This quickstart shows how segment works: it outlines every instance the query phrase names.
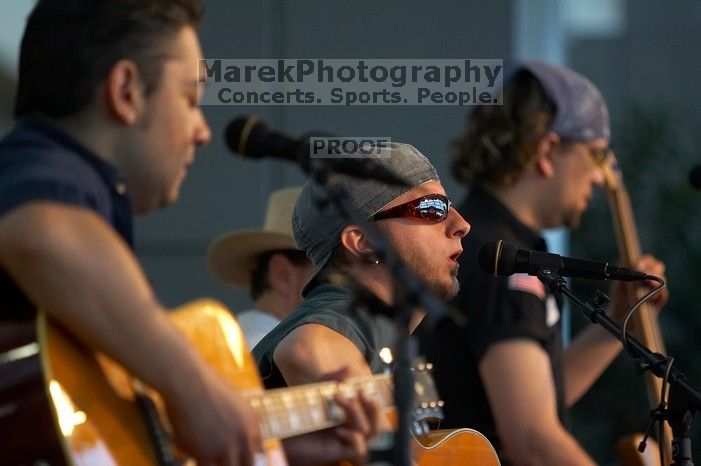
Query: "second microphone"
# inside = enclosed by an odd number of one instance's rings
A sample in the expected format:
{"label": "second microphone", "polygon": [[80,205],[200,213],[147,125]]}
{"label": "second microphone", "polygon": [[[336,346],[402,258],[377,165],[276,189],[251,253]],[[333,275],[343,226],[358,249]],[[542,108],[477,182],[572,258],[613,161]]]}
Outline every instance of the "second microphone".
{"label": "second microphone", "polygon": [[486,273],[493,276],[505,276],[517,273],[526,273],[530,275],[536,275],[541,271],[546,269],[563,277],[567,277],[599,280],[642,281],[651,278],[646,274],[629,268],[612,266],[605,262],[571,258],[545,252],[520,249],[502,240],[485,243],[480,249],[478,255],[478,262],[481,269]]}

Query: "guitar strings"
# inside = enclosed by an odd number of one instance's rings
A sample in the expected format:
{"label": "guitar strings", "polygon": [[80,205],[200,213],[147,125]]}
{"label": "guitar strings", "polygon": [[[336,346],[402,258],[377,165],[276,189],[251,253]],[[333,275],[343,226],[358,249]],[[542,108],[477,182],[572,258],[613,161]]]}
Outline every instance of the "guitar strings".
{"label": "guitar strings", "polygon": [[293,433],[297,434],[302,430],[310,431],[325,427],[330,427],[343,422],[343,411],[335,410],[332,399],[335,394],[350,390],[354,393],[361,390],[375,397],[383,407],[390,406],[392,398],[392,383],[389,375],[382,374],[367,378],[352,379],[342,382],[324,382],[316,384],[272,390],[249,396],[251,404],[261,417],[263,434],[267,437],[283,438]]}

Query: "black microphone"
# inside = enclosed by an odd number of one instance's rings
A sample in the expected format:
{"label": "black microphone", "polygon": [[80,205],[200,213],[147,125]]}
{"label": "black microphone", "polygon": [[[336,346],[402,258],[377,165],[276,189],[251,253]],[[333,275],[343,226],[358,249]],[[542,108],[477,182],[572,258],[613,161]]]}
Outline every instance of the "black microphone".
{"label": "black microphone", "polygon": [[[297,163],[305,172],[309,172],[311,168],[311,149],[309,137],[294,139],[273,130],[255,116],[250,115],[234,119],[228,125],[225,132],[225,142],[232,151],[245,157],[254,158],[272,157]],[[398,175],[378,164],[368,157],[353,158],[345,157],[324,157],[323,161],[331,171],[361,179],[373,179],[390,185],[411,186],[408,182]],[[328,134],[322,137],[330,137]]]}
{"label": "black microphone", "polygon": [[639,281],[646,280],[650,278],[647,274],[627,268],[612,266],[605,262],[571,258],[545,252],[519,249],[503,240],[485,243],[478,252],[478,262],[481,269],[486,273],[493,276],[504,276],[516,273],[526,273],[530,275],[536,275],[541,271],[546,269],[563,277],[567,277],[600,280]]}
{"label": "black microphone", "polygon": [[690,182],[692,186],[695,190],[701,190],[701,165],[696,165],[698,166],[693,167],[688,176]]}

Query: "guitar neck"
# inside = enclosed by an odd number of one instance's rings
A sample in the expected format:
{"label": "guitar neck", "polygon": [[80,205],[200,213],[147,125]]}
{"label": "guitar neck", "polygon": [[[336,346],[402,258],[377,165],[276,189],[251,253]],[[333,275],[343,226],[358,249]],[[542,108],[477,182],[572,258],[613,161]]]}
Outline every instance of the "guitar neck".
{"label": "guitar neck", "polygon": [[[619,171],[617,175],[610,169],[607,173],[607,195],[609,202],[611,214],[614,222],[620,258],[625,266],[633,266],[642,255],[638,233],[629,194],[624,185]],[[651,305],[643,304],[634,317],[637,328],[637,336],[651,351],[663,354],[667,354],[655,312]],[[648,371],[645,375],[648,397],[651,408],[655,408],[661,403],[661,380]],[[672,434],[669,424],[663,423],[662,436],[658,440],[661,445],[666,445],[663,466],[671,463],[671,449],[669,448]],[[643,297],[644,291],[630,284],[628,284],[628,296],[636,302]]]}
{"label": "guitar neck", "polygon": [[[624,187],[620,186],[614,191],[609,191],[609,200],[612,208],[611,210],[617,234],[618,247],[622,262],[627,266],[635,264],[642,255],[639,238],[629,196]],[[648,304],[644,304],[634,317],[638,329],[638,335],[642,342],[654,352],[666,354],[665,347],[655,313]],[[629,295],[637,301],[645,292],[629,284]],[[647,375],[653,379],[658,379],[653,375]]]}
{"label": "guitar neck", "polygon": [[264,439],[282,439],[339,425],[345,421],[343,410],[333,400],[337,394],[351,396],[362,390],[366,394],[378,400],[383,410],[388,410],[394,406],[391,374],[381,374],[373,376],[347,380],[343,382],[326,382],[308,385],[270,390],[249,396],[249,401],[261,420],[261,428]]}

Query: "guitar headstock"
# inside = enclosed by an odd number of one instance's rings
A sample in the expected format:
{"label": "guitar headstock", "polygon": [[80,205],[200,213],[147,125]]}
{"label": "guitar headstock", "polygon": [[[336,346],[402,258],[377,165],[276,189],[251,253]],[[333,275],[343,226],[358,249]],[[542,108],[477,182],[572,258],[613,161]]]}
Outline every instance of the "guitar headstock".
{"label": "guitar headstock", "polygon": [[434,422],[442,420],[444,417],[442,410],[444,403],[440,398],[436,389],[434,381],[430,372],[432,368],[432,364],[419,360],[412,369],[414,377],[414,385],[415,403],[414,420],[417,422],[425,422],[429,421]]}

